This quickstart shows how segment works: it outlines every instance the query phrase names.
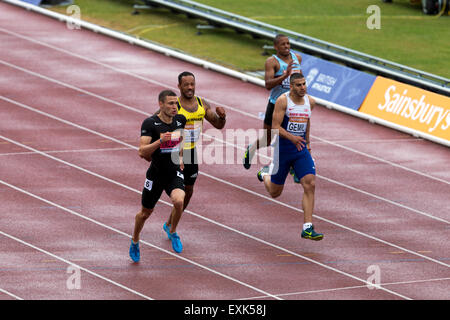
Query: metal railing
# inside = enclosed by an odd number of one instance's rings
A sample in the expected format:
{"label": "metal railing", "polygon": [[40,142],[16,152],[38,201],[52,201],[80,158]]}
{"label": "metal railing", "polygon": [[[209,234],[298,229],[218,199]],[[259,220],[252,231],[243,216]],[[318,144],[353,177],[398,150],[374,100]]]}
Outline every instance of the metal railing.
{"label": "metal railing", "polygon": [[406,83],[431,91],[449,96],[450,94],[450,79],[439,76],[386,60],[337,45],[272,25],[254,20],[192,1],[186,0],[144,0],[144,3],[152,7],[164,7],[176,12],[180,12],[186,14],[190,17],[200,18],[207,21],[211,25],[218,27],[225,27],[233,29],[239,32],[247,33],[255,37],[264,38],[273,40],[276,34],[282,33],[288,36],[292,47],[313,55],[320,56],[325,59],[338,62],[357,69],[383,76]]}

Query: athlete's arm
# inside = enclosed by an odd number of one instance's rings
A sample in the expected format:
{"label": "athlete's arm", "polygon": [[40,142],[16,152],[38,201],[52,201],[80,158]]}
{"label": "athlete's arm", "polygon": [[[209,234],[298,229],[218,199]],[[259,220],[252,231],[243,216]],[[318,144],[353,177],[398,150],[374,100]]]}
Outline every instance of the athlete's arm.
{"label": "athlete's arm", "polygon": [[265,89],[270,90],[278,85],[280,85],[283,81],[284,80],[290,76],[294,61],[291,61],[288,65],[287,69],[286,70],[281,76],[275,77],[275,74],[279,68],[279,64],[277,60],[273,56],[269,58],[268,58],[265,63]]}
{"label": "athlete's arm", "polygon": [[143,158],[148,161],[151,161],[152,157],[152,154],[160,147],[162,142],[166,142],[170,140],[171,140],[171,134],[170,132],[166,132],[161,135],[161,138],[156,140],[157,141],[152,142],[152,137],[148,136],[141,136],[140,140],[140,144],[138,152],[140,157]]}
{"label": "athlete's arm", "polygon": [[[140,157],[150,162],[152,159],[152,155],[154,151],[158,148],[160,144],[160,143],[158,139],[158,141],[153,143],[153,147],[150,140],[153,139],[149,136],[141,136],[140,139],[140,143],[138,151]],[[156,144],[159,144],[157,147],[156,148]]]}
{"label": "athlete's arm", "polygon": [[300,152],[305,146],[305,140],[301,136],[297,136],[293,135],[288,132],[281,126],[284,116],[286,112],[287,104],[287,100],[284,94],[277,99],[275,104],[272,122],[272,129],[278,130],[278,133],[280,137],[290,140],[297,148]]}
{"label": "athlete's arm", "polygon": [[224,108],[220,107],[216,107],[216,112],[213,111],[209,103],[203,99],[203,103],[205,110],[205,119],[209,122],[217,129],[221,129],[225,126],[226,120],[226,114]]}
{"label": "athlete's arm", "polygon": [[[306,145],[307,149],[311,152],[310,139],[310,119],[308,119],[306,131],[305,138],[306,136]],[[313,98],[308,95],[308,96],[310,103],[311,113],[316,103],[316,102]]]}
{"label": "athlete's arm", "polygon": [[185,143],[184,142],[184,135],[182,134],[181,133],[180,140],[181,138],[180,143],[179,160],[180,168],[183,172],[184,168],[183,153]]}
{"label": "athlete's arm", "polygon": [[[301,55],[300,55],[296,53],[295,54],[299,62],[297,63],[300,65],[301,65],[302,59]],[[303,73],[301,69],[301,66],[300,68],[300,74],[304,74]]]}

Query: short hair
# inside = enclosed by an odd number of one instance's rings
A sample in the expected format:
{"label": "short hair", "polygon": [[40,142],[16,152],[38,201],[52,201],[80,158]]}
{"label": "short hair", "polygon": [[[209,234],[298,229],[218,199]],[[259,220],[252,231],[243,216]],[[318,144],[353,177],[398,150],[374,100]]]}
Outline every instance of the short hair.
{"label": "short hair", "polygon": [[274,45],[277,45],[281,38],[283,38],[287,37],[286,35],[282,34],[277,34],[274,39],[274,42],[273,40]]}
{"label": "short hair", "polygon": [[182,80],[183,77],[188,76],[192,76],[195,80],[195,78],[194,74],[188,71],[185,71],[181,73],[178,76],[178,84],[181,84]]}
{"label": "short hair", "polygon": [[298,72],[294,72],[296,73],[292,73],[289,80],[292,84],[293,80],[305,78],[303,74],[300,71],[300,73]]}
{"label": "short hair", "polygon": [[165,98],[168,96],[173,96],[177,97],[176,93],[171,90],[164,90],[159,93],[158,100],[161,102],[165,102]]}

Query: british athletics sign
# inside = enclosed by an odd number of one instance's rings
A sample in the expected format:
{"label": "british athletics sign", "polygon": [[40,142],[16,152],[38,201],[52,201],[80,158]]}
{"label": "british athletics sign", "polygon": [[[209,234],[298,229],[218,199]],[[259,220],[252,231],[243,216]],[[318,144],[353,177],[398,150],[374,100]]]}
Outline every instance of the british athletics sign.
{"label": "british athletics sign", "polygon": [[297,52],[302,56],[301,68],[306,80],[308,94],[325,100],[354,110],[358,110],[372,86],[377,76],[369,74],[345,66],[339,65],[301,52]]}

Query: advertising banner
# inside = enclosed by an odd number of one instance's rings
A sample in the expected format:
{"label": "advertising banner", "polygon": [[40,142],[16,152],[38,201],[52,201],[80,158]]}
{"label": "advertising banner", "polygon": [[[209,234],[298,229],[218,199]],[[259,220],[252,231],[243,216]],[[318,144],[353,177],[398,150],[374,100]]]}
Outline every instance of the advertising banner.
{"label": "advertising banner", "polygon": [[411,129],[419,131],[445,140],[450,141],[450,98],[402,83],[379,76],[378,76],[359,111]]}
{"label": "advertising banner", "polygon": [[376,76],[372,75],[341,65],[331,62],[300,52],[298,52],[302,58],[301,67],[307,83],[307,92],[312,96],[323,99],[357,111],[360,107],[375,80]]}

